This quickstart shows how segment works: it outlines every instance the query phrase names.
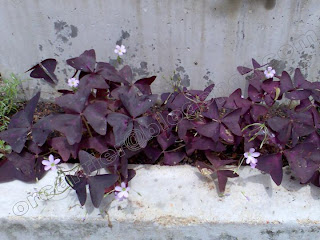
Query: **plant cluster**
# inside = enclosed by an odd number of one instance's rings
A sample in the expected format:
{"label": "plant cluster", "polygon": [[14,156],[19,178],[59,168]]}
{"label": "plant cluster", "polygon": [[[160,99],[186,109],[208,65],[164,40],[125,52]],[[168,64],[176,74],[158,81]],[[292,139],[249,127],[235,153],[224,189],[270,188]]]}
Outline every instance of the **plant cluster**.
{"label": "plant cluster", "polygon": [[[59,90],[63,94],[56,99],[56,104],[63,108],[63,113],[53,113],[34,123],[33,115],[41,93],[36,94],[28,103],[25,108],[13,116],[7,130],[0,133],[0,138],[10,144],[13,151],[0,164],[0,183],[16,179],[29,182],[42,178],[47,169],[54,168],[58,162],[52,157],[59,155],[64,162],[74,159],[80,161],[80,168],[73,174],[66,174],[65,178],[69,185],[75,190],[82,206],[87,200],[86,186],[89,185],[90,195],[94,206],[98,208],[104,195],[115,191],[118,200],[128,197],[128,182],[135,176],[135,171],[127,166],[134,159],[142,159],[146,163],[155,164],[176,165],[189,158],[196,159],[195,166],[206,176],[217,179],[220,193],[224,191],[228,178],[238,177],[237,169],[246,158],[246,163],[269,174],[277,185],[281,184],[284,164],[289,164],[296,177],[303,183],[312,183],[319,187],[320,147],[320,139],[319,135],[320,121],[319,109],[320,103],[320,82],[308,82],[298,68],[292,80],[287,71],[278,76],[270,66],[265,72],[262,66],[253,59],[253,68],[238,67],[238,71],[243,75],[248,75],[249,83],[247,97],[243,97],[241,89],[237,89],[230,96],[213,98],[209,96],[214,87],[214,83],[203,90],[190,90],[177,85],[174,92],[158,95],[152,94],[150,86],[156,77],[135,80],[131,67],[125,66],[119,70],[105,62],[97,62],[94,50],[88,50],[78,57],[67,60],[67,64],[76,70],[69,84],[73,90]],[[57,79],[54,73],[57,63],[55,59],[46,59],[32,68],[31,77],[44,79],[51,84],[55,84]],[[107,170],[107,174],[99,174],[102,168]]]}
{"label": "plant cluster", "polygon": [[18,87],[21,83],[21,82],[16,76],[12,74],[10,79],[0,77],[0,131],[6,130],[8,125],[10,121],[9,115],[14,114],[17,110],[18,106],[17,105],[17,101]]}

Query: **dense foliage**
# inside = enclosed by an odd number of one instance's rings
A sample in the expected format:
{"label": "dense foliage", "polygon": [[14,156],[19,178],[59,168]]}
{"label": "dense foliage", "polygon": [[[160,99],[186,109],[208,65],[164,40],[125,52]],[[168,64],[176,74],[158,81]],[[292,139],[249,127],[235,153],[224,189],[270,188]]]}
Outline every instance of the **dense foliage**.
{"label": "dense foliage", "polygon": [[[41,178],[45,172],[41,161],[47,158],[49,154],[58,155],[66,162],[72,159],[78,159],[82,168],[73,175],[66,175],[66,180],[76,192],[82,205],[87,201],[86,185],[89,185],[90,193],[94,206],[98,207],[105,193],[113,191],[117,182],[128,182],[135,176],[134,170],[128,168],[128,160],[143,158],[143,162],[154,164],[176,165],[188,158],[196,158],[195,164],[203,175],[217,177],[220,192],[224,192],[228,177],[237,177],[237,167],[243,163],[243,154],[253,148],[261,154],[255,167],[269,174],[277,185],[281,184],[284,164],[289,164],[297,178],[303,183],[312,183],[319,187],[320,145],[320,138],[319,134],[320,122],[319,108],[320,104],[320,82],[309,82],[303,76],[300,70],[296,69],[292,80],[287,72],[267,79],[261,66],[253,59],[253,68],[238,67],[238,71],[243,75],[248,75],[248,86],[247,97],[243,97],[241,89],[237,89],[228,97],[209,98],[215,84],[210,85],[204,90],[188,90],[180,86],[173,93],[164,93],[159,96],[152,94],[150,86],[156,77],[135,80],[131,68],[126,66],[119,70],[105,62],[96,62],[95,50],[88,50],[78,57],[67,60],[67,63],[75,69],[74,77],[80,80],[78,87],[72,90],[61,90],[62,95],[56,99],[56,103],[64,110],[60,113],[54,113],[33,123],[33,115],[41,93],[36,94],[28,103],[25,108],[13,116],[7,130],[0,133],[0,138],[10,144],[13,150],[0,164],[0,183],[16,179],[31,182]],[[49,84],[54,84],[58,81],[54,73],[57,63],[55,59],[47,59],[30,69],[32,77],[45,79]],[[107,169],[109,174],[97,174],[96,170],[102,168]]]}

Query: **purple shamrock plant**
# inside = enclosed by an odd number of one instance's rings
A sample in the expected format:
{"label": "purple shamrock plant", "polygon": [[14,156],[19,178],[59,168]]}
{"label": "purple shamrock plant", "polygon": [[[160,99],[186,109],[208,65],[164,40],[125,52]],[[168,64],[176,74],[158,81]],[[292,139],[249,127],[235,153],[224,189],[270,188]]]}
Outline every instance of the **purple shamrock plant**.
{"label": "purple shamrock plant", "polygon": [[[84,205],[87,199],[87,185],[94,206],[98,208],[106,194],[114,193],[116,198],[121,201],[129,197],[129,183],[135,175],[135,171],[129,168],[129,163],[144,163],[172,165],[189,163],[198,168],[202,174],[217,182],[221,193],[225,191],[228,178],[239,177],[237,170],[243,163],[269,174],[277,185],[281,184],[283,173],[283,166],[289,165],[297,178],[304,184],[311,183],[320,187],[320,130],[320,117],[319,113],[320,101],[320,83],[306,80],[299,69],[296,70],[292,81],[288,73],[277,74],[271,66],[261,65],[253,59],[253,68],[238,67],[240,74],[247,75],[248,82],[247,97],[243,97],[242,89],[237,89],[227,97],[211,98],[210,94],[214,89],[214,83],[203,90],[191,90],[176,86],[174,92],[164,93],[159,97],[153,94],[150,86],[156,77],[145,78],[136,81],[130,66],[125,66],[119,70],[109,63],[96,61],[95,50],[87,50],[78,57],[67,60],[67,64],[74,68],[75,72],[68,82],[70,89],[58,90],[62,95],[56,98],[56,104],[61,108],[60,112],[48,115],[35,122],[33,116],[40,97],[39,92],[26,104],[25,108],[14,115],[7,130],[0,133],[0,139],[11,145],[13,151],[0,162],[0,182],[18,180],[32,182],[42,178],[47,170],[58,168],[59,174],[65,178],[70,187],[75,190],[81,204]],[[55,59],[47,59],[31,68],[31,77],[43,79],[51,84],[55,84],[57,79],[54,73],[57,63]],[[75,172],[59,170],[59,161],[60,157],[65,162],[76,163]],[[119,45],[115,52],[120,56],[127,51]]]}

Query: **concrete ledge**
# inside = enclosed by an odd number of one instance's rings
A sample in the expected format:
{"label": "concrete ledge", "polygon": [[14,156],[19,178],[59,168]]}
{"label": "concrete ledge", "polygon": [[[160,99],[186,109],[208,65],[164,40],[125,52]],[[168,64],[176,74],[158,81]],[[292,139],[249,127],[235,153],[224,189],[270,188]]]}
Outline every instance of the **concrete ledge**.
{"label": "concrete ledge", "polygon": [[[217,192],[215,183],[211,182],[201,175],[196,168],[188,166],[165,167],[144,165],[133,166],[137,171],[137,176],[131,181],[129,199],[122,202],[113,201],[113,196],[105,198],[101,208],[94,210],[89,198],[83,209],[78,204],[77,197],[73,191],[67,192],[48,201],[34,199],[33,193],[45,186],[49,188],[53,183],[57,173],[51,172],[37,184],[27,184],[17,181],[0,185],[0,239],[119,239],[150,239],[154,240],[183,239],[197,239],[201,240],[230,239],[318,239],[320,232],[320,221],[319,194],[320,190],[312,186],[301,186],[297,181],[292,179],[290,171],[285,169],[283,186],[278,187],[273,183],[268,175],[263,175],[257,170],[246,167],[240,170],[240,177],[229,181],[224,196],[220,198]],[[20,209],[21,216],[16,216]]]}

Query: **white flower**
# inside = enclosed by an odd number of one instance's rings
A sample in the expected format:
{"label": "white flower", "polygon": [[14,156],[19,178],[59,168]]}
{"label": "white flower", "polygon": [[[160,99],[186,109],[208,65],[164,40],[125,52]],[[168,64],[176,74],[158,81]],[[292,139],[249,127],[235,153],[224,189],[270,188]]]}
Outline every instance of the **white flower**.
{"label": "white flower", "polygon": [[271,68],[273,67],[267,67],[267,70],[264,71],[264,74],[267,79],[272,78],[273,78],[276,73],[274,69]]}
{"label": "white flower", "polygon": [[122,201],[124,199],[128,198],[128,192],[130,189],[130,187],[126,187],[126,183],[124,182],[121,183],[121,188],[120,186],[116,186],[115,189],[116,193],[115,191],[115,198],[120,201]]}
{"label": "white flower", "polygon": [[126,49],[124,45],[118,46],[120,45],[116,45],[116,47],[114,51],[114,52],[120,56],[122,56],[125,52],[126,54]]}
{"label": "white flower", "polygon": [[77,88],[79,84],[79,80],[75,78],[70,78],[68,81],[68,85],[73,88]]}
{"label": "white flower", "polygon": [[259,152],[255,152],[255,149],[250,147],[249,152],[244,153],[244,157],[246,158],[246,163],[249,164],[250,164],[251,168],[255,168],[257,164],[258,160],[256,158],[260,156],[260,153]]}
{"label": "white flower", "polygon": [[56,165],[60,162],[60,159],[54,159],[54,157],[51,153],[49,156],[49,159],[47,160],[43,160],[42,163],[45,167],[44,168],[45,171],[51,170],[49,169],[56,171],[54,170],[58,170],[57,169]]}

